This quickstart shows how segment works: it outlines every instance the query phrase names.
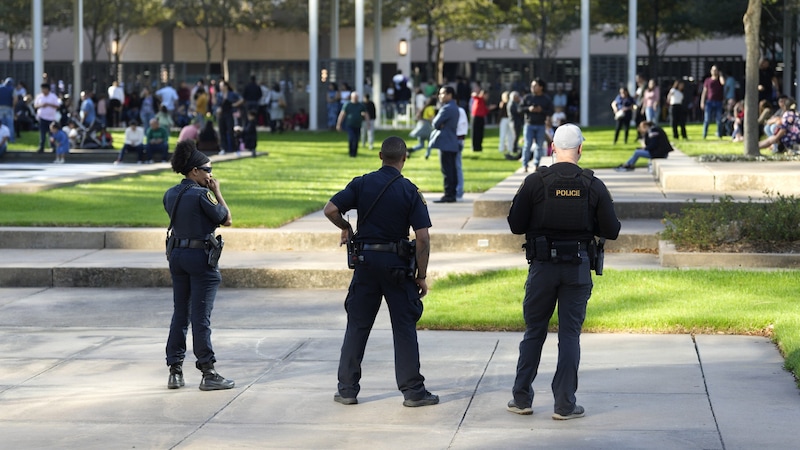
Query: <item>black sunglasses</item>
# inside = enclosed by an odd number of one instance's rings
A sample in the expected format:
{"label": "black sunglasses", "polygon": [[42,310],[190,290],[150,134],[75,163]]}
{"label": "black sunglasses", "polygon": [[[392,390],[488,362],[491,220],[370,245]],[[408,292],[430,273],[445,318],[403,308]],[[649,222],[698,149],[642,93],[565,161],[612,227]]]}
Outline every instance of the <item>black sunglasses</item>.
{"label": "black sunglasses", "polygon": [[212,171],[212,167],[204,166],[200,166],[202,167],[197,167],[197,169],[202,170],[208,173],[211,173]]}

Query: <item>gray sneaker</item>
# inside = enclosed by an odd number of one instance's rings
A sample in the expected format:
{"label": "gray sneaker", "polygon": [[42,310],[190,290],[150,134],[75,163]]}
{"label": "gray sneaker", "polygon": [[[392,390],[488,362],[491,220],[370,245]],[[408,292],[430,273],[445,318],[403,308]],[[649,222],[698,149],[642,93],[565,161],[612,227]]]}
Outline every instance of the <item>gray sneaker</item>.
{"label": "gray sneaker", "polygon": [[521,415],[532,415],[533,413],[532,407],[519,407],[513,399],[508,402],[507,406],[507,410],[513,413]]}
{"label": "gray sneaker", "polygon": [[581,418],[585,416],[585,411],[583,407],[577,404],[571,413],[567,414],[554,413],[552,417],[555,420],[568,420],[572,419]]}
{"label": "gray sneaker", "polygon": [[358,402],[357,398],[353,397],[354,398],[344,397],[338,392],[337,391],[334,395],[334,401],[341,404],[346,405],[351,405],[358,404]]}
{"label": "gray sneaker", "polygon": [[439,403],[439,399],[438,395],[433,394],[427,391],[426,392],[423,398],[417,400],[407,399],[403,401],[403,406],[410,407],[417,407],[435,405]]}

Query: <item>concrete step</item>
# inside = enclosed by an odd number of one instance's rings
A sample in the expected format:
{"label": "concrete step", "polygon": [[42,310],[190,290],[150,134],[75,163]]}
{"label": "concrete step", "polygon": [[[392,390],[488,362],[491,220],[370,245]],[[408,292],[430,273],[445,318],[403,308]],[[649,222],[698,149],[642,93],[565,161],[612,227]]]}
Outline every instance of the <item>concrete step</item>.
{"label": "concrete step", "polygon": [[[164,252],[151,250],[89,249],[5,249],[4,262],[0,263],[0,287],[170,287],[171,280]],[[224,251],[220,262],[223,288],[292,288],[315,289],[346,289],[353,273],[347,269],[345,251],[341,249],[335,252],[272,252]],[[428,276],[432,281],[450,274],[482,272],[492,270],[528,267],[522,251],[515,253],[468,252],[438,252],[431,255]],[[661,268],[657,255],[642,253],[607,253],[605,268],[628,269]]]}
{"label": "concrete step", "polygon": [[[0,232],[0,249],[80,249],[163,250],[166,230],[162,228],[55,228],[1,227]],[[323,228],[309,223],[312,219],[306,219],[306,226],[298,224],[277,229],[248,229],[228,228],[219,230],[226,243],[225,249],[230,251],[273,252],[289,251],[326,253],[339,251],[339,232],[329,224]],[[487,253],[502,252],[519,253],[525,237],[511,234],[504,218],[485,219],[472,219],[465,228],[430,228],[432,252],[476,252]],[[658,247],[657,233],[663,229],[663,224],[656,220],[624,220],[620,237],[615,241],[608,241],[607,250],[616,252],[655,251]]]}

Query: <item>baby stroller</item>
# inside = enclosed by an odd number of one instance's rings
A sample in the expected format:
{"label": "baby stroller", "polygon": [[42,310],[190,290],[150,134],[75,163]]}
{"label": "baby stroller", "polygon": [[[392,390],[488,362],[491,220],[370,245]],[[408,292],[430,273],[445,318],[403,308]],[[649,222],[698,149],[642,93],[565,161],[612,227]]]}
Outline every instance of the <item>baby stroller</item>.
{"label": "baby stroller", "polygon": [[113,147],[109,141],[106,140],[105,131],[96,121],[86,127],[82,122],[79,117],[71,117],[71,120],[74,125],[77,132],[77,136],[75,140],[76,148],[89,149],[96,149],[101,148],[108,149]]}

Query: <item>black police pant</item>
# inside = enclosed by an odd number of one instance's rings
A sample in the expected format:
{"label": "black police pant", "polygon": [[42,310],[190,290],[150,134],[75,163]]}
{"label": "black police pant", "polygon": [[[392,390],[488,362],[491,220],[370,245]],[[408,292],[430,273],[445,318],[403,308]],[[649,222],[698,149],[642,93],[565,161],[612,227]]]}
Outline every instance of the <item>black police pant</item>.
{"label": "black police pant", "polygon": [[364,263],[356,266],[344,306],[347,313],[347,325],[343,342],[338,372],[338,391],[344,398],[356,398],[360,390],[361,367],[366,345],[383,297],[388,305],[392,326],[396,382],[405,399],[418,400],[425,396],[424,378],[420,373],[420,367],[416,325],[422,314],[423,306],[413,279],[405,277],[399,280],[393,275],[393,268],[401,268],[403,263],[397,255],[390,253],[363,251]]}
{"label": "black police pant", "polygon": [[525,297],[523,303],[523,312],[527,330],[519,346],[519,357],[517,366],[516,377],[512,391],[515,403],[520,407],[528,407],[532,405],[534,394],[532,384],[537,374],[544,342],[547,336],[548,324],[558,303],[558,357],[556,371],[551,384],[554,398],[554,412],[567,415],[573,411],[576,403],[575,395],[578,385],[578,370],[580,358],[580,335],[586,312],[586,307],[593,287],[588,258],[585,251],[581,251],[581,264],[543,262],[533,261],[530,266],[525,288]]}
{"label": "black police pant", "polygon": [[210,318],[221,277],[218,269],[209,267],[207,254],[204,249],[176,248],[171,253],[169,264],[173,285],[173,295],[174,309],[166,349],[166,364],[170,365],[183,361],[186,353],[186,339],[189,323],[192,327],[193,351],[197,359],[196,365],[198,368],[203,364],[216,362],[211,342]]}

